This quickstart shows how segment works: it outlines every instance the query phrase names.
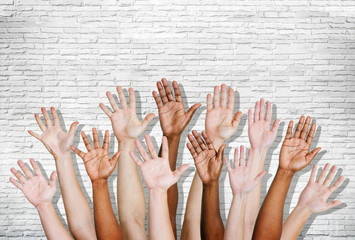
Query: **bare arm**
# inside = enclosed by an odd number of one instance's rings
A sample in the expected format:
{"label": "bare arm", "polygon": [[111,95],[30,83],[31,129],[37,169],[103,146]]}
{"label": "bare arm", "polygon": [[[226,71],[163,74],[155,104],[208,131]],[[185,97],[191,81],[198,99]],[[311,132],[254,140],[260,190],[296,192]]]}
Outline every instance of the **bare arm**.
{"label": "bare arm", "polygon": [[111,160],[108,152],[109,146],[109,130],[105,132],[104,142],[102,148],[100,145],[97,129],[93,128],[92,130],[94,143],[94,147],[93,149],[85,133],[83,131],[81,134],[87,150],[87,154],[72,146],[71,149],[83,159],[86,170],[91,180],[93,187],[94,218],[95,222],[95,227],[98,239],[123,239],[120,227],[114,214],[111,203],[109,193],[107,179],[112,173],[116,166],[118,158],[120,153],[116,153]]}
{"label": "bare arm", "polygon": [[[30,203],[35,206],[39,214],[41,220],[42,226],[48,239],[51,240],[72,239],[70,235],[65,228],[59,218],[52,204],[52,199],[56,191],[56,180],[57,176],[55,171],[50,175],[50,180],[49,184],[43,176],[39,167],[33,158],[29,160],[34,170],[35,176],[32,173],[21,160],[17,162],[24,174],[24,176],[14,168],[11,169],[11,171],[16,177],[18,181],[11,177],[10,180],[17,188],[21,190]],[[27,178],[23,177],[26,176]]]}
{"label": "bare arm", "polygon": [[315,133],[316,125],[313,124],[307,137],[311,119],[307,116],[307,120],[302,116],[300,119],[296,130],[294,136],[292,136],[293,121],[290,121],[287,131],[286,136],[281,149],[278,169],[275,177],[264,201],[256,221],[256,223],[253,235],[253,239],[263,239],[267,240],[280,239],[282,228],[282,221],[284,202],[291,182],[295,172],[296,172],[306,167],[313,159],[320,150],[320,148],[317,148],[310,152],[310,146]]}
{"label": "bare arm", "polygon": [[121,153],[118,160],[117,185],[117,201],[121,228],[124,239],[135,240],[146,239],[146,234],[144,226],[146,211],[145,198],[142,185],[136,165],[130,158],[129,153],[131,151],[135,152],[135,139],[145,130],[149,123],[154,117],[153,113],[148,114],[142,122],[139,122],[136,113],[136,102],[134,90],[130,87],[129,92],[129,107],[126,101],[122,88],[118,86],[117,89],[121,105],[120,109],[109,91],[106,94],[114,112],[112,112],[101,103],[99,104],[102,109],[111,120],[113,130],[119,143],[119,150]]}
{"label": "bare arm", "polygon": [[61,128],[56,110],[51,106],[51,112],[53,117],[54,125],[53,125],[45,108],[41,109],[47,126],[44,125],[38,114],[35,114],[36,121],[43,132],[42,136],[29,130],[29,133],[43,143],[46,148],[53,156],[55,160],[57,172],[65,209],[68,221],[69,228],[71,232],[76,239],[96,239],[96,235],[91,210],[87,200],[84,195],[78,182],[72,161],[69,147],[73,143],[75,131],[78,122],[74,122],[70,127],[69,132],[65,133]]}
{"label": "bare arm", "polygon": [[310,178],[308,183],[300,195],[299,200],[297,206],[293,209],[292,213],[288,216],[283,225],[281,240],[296,240],[304,225],[312,213],[322,212],[339,205],[341,203],[338,199],[327,203],[327,200],[334,191],[343,183],[344,177],[340,176],[334,184],[330,185],[333,179],[337,169],[336,165],[332,167],[330,172],[328,172],[330,165],[326,164],[318,180],[316,178],[317,166],[315,165],[313,166]]}

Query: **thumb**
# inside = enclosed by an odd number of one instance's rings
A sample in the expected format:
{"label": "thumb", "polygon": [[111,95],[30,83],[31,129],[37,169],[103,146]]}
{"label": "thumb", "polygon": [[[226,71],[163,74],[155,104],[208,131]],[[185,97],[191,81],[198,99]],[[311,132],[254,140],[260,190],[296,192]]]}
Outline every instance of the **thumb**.
{"label": "thumb", "polygon": [[278,119],[276,119],[273,124],[272,129],[273,130],[271,130],[274,137],[276,137],[277,133],[277,132],[279,125],[280,120]]}
{"label": "thumb", "polygon": [[341,204],[342,202],[339,200],[336,200],[332,201],[328,203],[326,203],[326,210],[328,210],[337,206]]}
{"label": "thumb", "polygon": [[310,163],[319,152],[321,149],[321,147],[319,147],[315,149],[306,155],[307,166],[309,163]]}
{"label": "thumb", "polygon": [[256,186],[267,173],[266,171],[263,171],[259,173],[254,179],[254,182]]}
{"label": "thumb", "polygon": [[190,167],[189,164],[184,164],[182,165],[173,172],[174,178],[175,176],[176,181],[178,181],[178,180],[185,171]]}
{"label": "thumb", "polygon": [[242,116],[242,112],[238,111],[234,116],[234,117],[232,121],[232,125],[235,129],[236,128],[238,127]]}
{"label": "thumb", "polygon": [[75,130],[77,126],[79,123],[80,122],[76,121],[72,123],[70,127],[68,134],[69,132],[69,134],[74,136],[75,132]]}
{"label": "thumb", "polygon": [[49,184],[51,188],[56,189],[56,185],[57,175],[56,171],[53,171],[50,176],[50,180]]}
{"label": "thumb", "polygon": [[217,153],[217,157],[216,158],[218,161],[223,160],[224,152],[225,146],[226,148],[226,144],[222,144],[219,149]]}
{"label": "thumb", "polygon": [[185,122],[186,123],[188,123],[191,119],[193,115],[196,111],[201,105],[200,103],[197,103],[195,104],[191,107],[190,107],[186,113],[187,118]]}
{"label": "thumb", "polygon": [[116,167],[119,157],[120,156],[122,151],[120,151],[115,154],[114,155],[111,160],[113,164],[114,167]]}
{"label": "thumb", "polygon": [[143,120],[141,123],[141,125],[143,129],[144,130],[145,130],[149,123],[154,119],[155,115],[154,113],[149,113]]}

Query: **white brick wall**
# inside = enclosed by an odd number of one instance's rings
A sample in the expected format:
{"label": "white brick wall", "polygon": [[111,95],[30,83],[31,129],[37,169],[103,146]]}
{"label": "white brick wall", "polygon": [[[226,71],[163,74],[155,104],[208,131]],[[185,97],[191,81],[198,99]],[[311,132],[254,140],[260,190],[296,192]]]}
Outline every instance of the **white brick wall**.
{"label": "white brick wall", "polygon": [[[247,109],[253,106],[258,98],[263,97],[273,102],[277,115],[282,121],[278,137],[267,159],[266,170],[274,175],[278,162],[278,155],[287,122],[298,118],[302,114],[310,114],[319,126],[314,143],[324,149],[317,159],[322,167],[327,162],[339,165],[348,179],[346,183],[347,187],[337,191],[336,197],[346,203],[346,207],[312,218],[302,232],[303,239],[355,239],[355,190],[354,183],[355,133],[355,2],[351,0],[276,1],[268,0],[261,1],[247,0],[234,1],[160,0],[101,0],[1,0],[0,5],[0,153],[1,164],[0,173],[0,239],[45,239],[36,210],[26,201],[21,192],[15,189],[8,180],[10,166],[15,166],[18,159],[27,160],[32,157],[41,162],[43,167],[48,173],[55,168],[54,161],[41,144],[26,133],[28,129],[38,130],[33,114],[39,113],[41,106],[58,108],[63,115],[66,127],[75,120],[80,120],[79,130],[90,131],[91,127],[97,126],[100,131],[111,128],[109,120],[98,106],[99,102],[109,103],[105,97],[105,90],[114,91],[116,84],[125,87],[133,86],[139,94],[139,113],[157,112],[151,93],[160,77],[179,81],[183,86],[185,101],[189,106],[198,101],[204,105],[188,126],[183,137],[178,162],[193,163],[188,150],[184,147],[187,132],[193,128],[199,130],[204,129],[205,98],[214,85],[225,83],[237,90],[237,106],[244,114],[241,126],[226,151],[230,156],[233,148],[242,144],[248,145],[246,118]],[[295,205],[299,194],[308,179],[310,167],[306,167],[293,182],[286,204],[285,213]],[[193,173],[189,170],[189,175],[180,181],[180,196],[178,226],[180,231],[187,196]],[[225,184],[221,186],[222,212],[224,221],[231,202],[231,193],[225,170],[221,176]],[[91,185],[81,160],[73,156],[80,182],[91,202]],[[159,143],[161,134],[157,117],[149,130]],[[55,198],[57,209],[65,220],[63,204],[59,192]],[[110,188],[115,211],[116,177],[112,176]],[[271,183],[271,176],[264,185],[263,189]],[[74,144],[80,142],[78,133]],[[84,147],[81,140],[78,147]]]}

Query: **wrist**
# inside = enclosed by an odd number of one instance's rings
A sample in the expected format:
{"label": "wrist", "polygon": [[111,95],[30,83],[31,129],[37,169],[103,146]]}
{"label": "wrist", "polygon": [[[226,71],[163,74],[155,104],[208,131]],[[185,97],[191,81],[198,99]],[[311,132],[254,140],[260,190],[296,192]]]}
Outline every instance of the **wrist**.
{"label": "wrist", "polygon": [[119,141],[118,144],[118,149],[123,151],[124,153],[124,151],[128,152],[129,151],[133,151],[134,153],[135,149],[135,139],[124,139],[126,140]]}
{"label": "wrist", "polygon": [[152,188],[150,189],[149,190],[149,194],[152,195],[159,195],[164,196],[162,195],[167,195],[167,191],[166,189],[158,188]]}
{"label": "wrist", "polygon": [[175,141],[179,142],[181,137],[181,133],[175,134],[170,134],[168,135],[163,133],[163,135],[167,137],[168,143],[170,143],[174,141]]}
{"label": "wrist", "polygon": [[241,192],[235,193],[233,191],[233,198],[240,200],[242,200],[246,199],[247,195],[247,193],[239,193]]}
{"label": "wrist", "polygon": [[67,159],[71,158],[71,153],[69,149],[68,151],[58,154],[52,154],[56,162],[57,161],[65,161],[63,160]]}
{"label": "wrist", "polygon": [[293,178],[294,174],[296,173],[291,170],[282,168],[279,167],[277,171],[277,175],[278,174],[283,177],[288,178]]}
{"label": "wrist", "polygon": [[294,209],[293,211],[297,213],[297,214],[306,218],[308,218],[313,212],[310,208],[305,205],[303,205],[299,203],[298,203]]}
{"label": "wrist", "polygon": [[36,206],[35,206],[38,212],[41,212],[46,211],[52,207],[52,203],[50,202],[44,202],[40,203]]}
{"label": "wrist", "polygon": [[107,179],[96,179],[98,180],[93,180],[92,183],[93,187],[99,187],[106,186],[108,183]]}
{"label": "wrist", "polygon": [[217,187],[217,189],[219,185],[219,181],[217,180],[211,180],[213,181],[203,182],[203,187],[206,188],[212,188]]}

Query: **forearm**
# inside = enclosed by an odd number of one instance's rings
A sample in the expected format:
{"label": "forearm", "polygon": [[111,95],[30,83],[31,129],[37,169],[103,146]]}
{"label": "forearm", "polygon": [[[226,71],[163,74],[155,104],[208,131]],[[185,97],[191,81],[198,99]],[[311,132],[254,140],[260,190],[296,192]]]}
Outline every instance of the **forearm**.
{"label": "forearm", "polygon": [[146,235],[144,227],[146,211],[145,198],[142,185],[136,164],[129,155],[129,151],[135,152],[135,147],[134,140],[129,140],[131,141],[119,142],[119,151],[122,151],[118,160],[117,175],[117,200],[120,223],[124,239],[146,239]]}
{"label": "forearm", "polygon": [[248,195],[242,194],[235,194],[233,197],[232,203],[229,212],[226,228],[224,235],[224,240],[240,240],[244,239],[244,225],[246,209]]}
{"label": "forearm", "polygon": [[51,202],[47,204],[38,206],[37,210],[39,214],[43,229],[44,229],[47,239],[52,240],[56,240],[56,239],[60,240],[65,239],[72,239],[72,238],[61,222]]}
{"label": "forearm", "polygon": [[283,211],[285,199],[287,195],[288,190],[293,177],[293,173],[282,169],[278,169],[274,179],[266,197],[261,208],[258,216],[256,222],[253,235],[253,239],[263,239],[267,240],[280,239],[281,235],[282,227],[283,215]]}
{"label": "forearm", "polygon": [[95,227],[98,239],[118,239],[116,240],[122,239],[122,234],[118,223],[113,211],[110,199],[109,191],[108,187],[107,178],[102,180],[96,181],[92,183],[93,187],[93,193],[94,213]]}
{"label": "forearm", "polygon": [[96,239],[96,236],[94,228],[92,213],[90,207],[86,198],[78,182],[72,161],[70,153],[68,153],[56,159],[56,167],[58,175],[59,183],[61,191],[63,198],[64,205],[67,217],[69,228],[71,232],[76,239]]}
{"label": "forearm", "polygon": [[305,224],[312,213],[311,211],[304,207],[297,205],[293,210],[292,212],[287,218],[283,224],[281,239],[282,240],[296,240],[298,237],[304,225]]}
{"label": "forearm", "polygon": [[156,240],[173,240],[175,239],[172,227],[170,223],[169,212],[167,201],[167,192],[164,190],[150,190],[149,193],[148,221],[149,239]]}
{"label": "forearm", "polygon": [[202,202],[201,221],[201,239],[205,240],[212,239],[214,240],[223,239],[224,232],[224,228],[222,220],[220,215],[219,202],[219,185],[218,181],[208,184],[203,184]]}

